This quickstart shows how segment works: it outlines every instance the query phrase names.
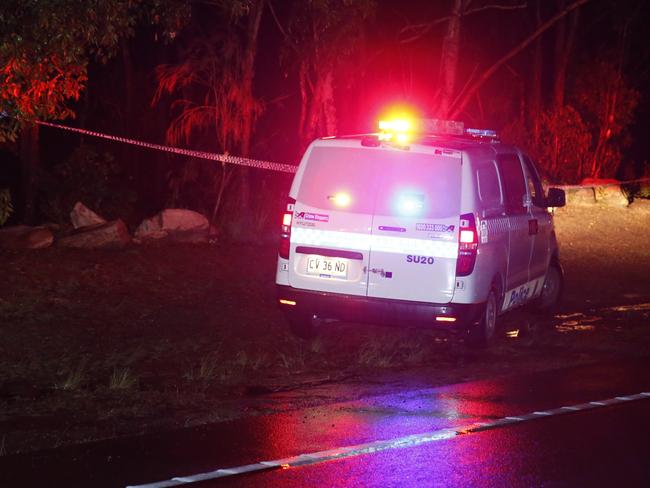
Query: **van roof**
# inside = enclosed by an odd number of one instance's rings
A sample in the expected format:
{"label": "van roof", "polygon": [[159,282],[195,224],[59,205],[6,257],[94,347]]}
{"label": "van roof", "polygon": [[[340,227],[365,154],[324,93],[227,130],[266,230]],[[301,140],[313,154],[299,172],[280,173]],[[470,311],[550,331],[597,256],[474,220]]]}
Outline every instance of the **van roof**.
{"label": "van roof", "polygon": [[[505,144],[493,137],[485,137],[469,135],[423,135],[414,137],[410,145],[420,145],[432,147],[439,147],[462,151],[474,148],[482,147],[483,148],[490,147],[494,148],[495,152],[500,152],[504,149],[508,149],[513,150],[512,146]],[[377,147],[386,143],[384,141],[380,141],[378,133],[369,133],[365,134],[361,134],[338,136],[332,136],[320,138],[319,141],[352,140],[358,140],[362,146]],[[390,142],[385,144],[391,145]]]}

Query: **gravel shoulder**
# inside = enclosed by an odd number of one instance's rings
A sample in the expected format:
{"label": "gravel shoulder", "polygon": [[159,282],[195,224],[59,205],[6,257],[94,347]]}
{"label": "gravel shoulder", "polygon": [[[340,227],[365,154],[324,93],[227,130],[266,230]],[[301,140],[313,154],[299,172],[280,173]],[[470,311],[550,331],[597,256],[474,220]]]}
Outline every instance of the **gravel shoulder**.
{"label": "gravel shoulder", "polygon": [[650,201],[638,201],[627,208],[608,208],[595,205],[558,210],[555,220],[566,277],[566,298],[561,312],[550,325],[520,311],[503,317],[502,324],[511,333],[488,352],[467,350],[458,337],[441,331],[337,323],[309,343],[291,337],[274,300],[275,246],[193,245],[151,245],[118,251],[86,251],[54,248],[29,252],[0,251],[0,455],[113,437],[139,434],[362,397],[409,386],[433,386],[529,370],[541,370],[624,357],[648,358],[650,347]]}

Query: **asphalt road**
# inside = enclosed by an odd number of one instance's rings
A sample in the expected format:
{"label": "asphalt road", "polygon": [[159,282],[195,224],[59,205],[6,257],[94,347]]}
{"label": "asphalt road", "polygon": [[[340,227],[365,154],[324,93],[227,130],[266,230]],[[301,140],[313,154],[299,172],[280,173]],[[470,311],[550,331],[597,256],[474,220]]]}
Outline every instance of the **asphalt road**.
{"label": "asphalt road", "polygon": [[650,418],[650,400],[646,400],[571,415],[517,424],[421,445],[294,468],[284,469],[216,481],[204,486],[296,487],[309,486],[358,486],[375,487],[442,486],[462,487],[473,486],[499,487],[564,486],[647,486],[650,482]]}
{"label": "asphalt road", "polygon": [[[650,391],[650,365],[639,361],[602,364],[531,374],[522,374],[437,388],[411,389],[355,401],[223,423],[154,436],[127,438],[29,454],[0,457],[0,486],[123,486],[155,483],[156,487],[180,485],[180,481],[167,481],[206,472],[221,478],[206,481],[196,486],[617,486],[649,486],[650,478],[650,398],[639,394]],[[214,470],[251,465],[260,468],[259,461],[272,461],[262,471],[242,475]],[[291,465],[286,469],[273,469],[282,464]],[[611,399],[603,405],[598,401]]]}

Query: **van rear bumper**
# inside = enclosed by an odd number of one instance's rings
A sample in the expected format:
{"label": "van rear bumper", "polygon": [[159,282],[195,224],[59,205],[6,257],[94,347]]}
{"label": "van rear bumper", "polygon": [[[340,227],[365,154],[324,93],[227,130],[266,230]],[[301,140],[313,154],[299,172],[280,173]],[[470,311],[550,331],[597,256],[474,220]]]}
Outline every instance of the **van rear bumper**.
{"label": "van rear bumper", "polygon": [[[278,299],[292,302],[296,305],[280,304],[286,314],[306,315],[314,315],[324,319],[332,319],[350,322],[357,322],[387,325],[398,325],[439,327],[449,329],[466,329],[478,321],[486,304],[441,304],[368,297],[298,289],[289,286],[277,285]],[[438,317],[455,318],[456,321],[437,320]]]}

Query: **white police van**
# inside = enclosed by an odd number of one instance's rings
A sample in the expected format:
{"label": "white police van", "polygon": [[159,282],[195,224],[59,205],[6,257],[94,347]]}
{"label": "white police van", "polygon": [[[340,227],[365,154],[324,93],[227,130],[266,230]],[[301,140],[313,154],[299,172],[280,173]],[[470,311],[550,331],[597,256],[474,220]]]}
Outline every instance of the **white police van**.
{"label": "white police van", "polygon": [[564,191],[552,188],[546,196],[537,171],[530,158],[516,147],[498,142],[495,132],[465,129],[461,123],[428,119],[413,123],[398,121],[380,123],[380,133],[317,139],[305,152],[291,186],[283,220],[276,279],[280,301],[293,332],[302,337],[310,337],[321,324],[334,320],[401,325],[436,325],[461,330],[472,344],[488,344],[494,336],[497,315],[530,302],[540,309],[550,309],[560,300],[563,278],[550,208],[564,206]]}

